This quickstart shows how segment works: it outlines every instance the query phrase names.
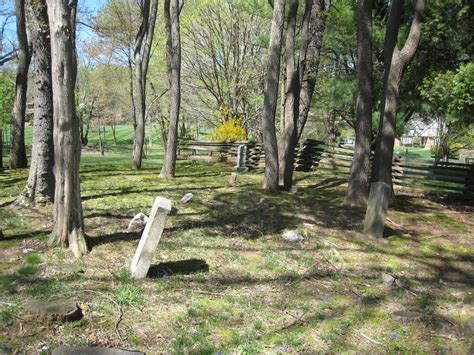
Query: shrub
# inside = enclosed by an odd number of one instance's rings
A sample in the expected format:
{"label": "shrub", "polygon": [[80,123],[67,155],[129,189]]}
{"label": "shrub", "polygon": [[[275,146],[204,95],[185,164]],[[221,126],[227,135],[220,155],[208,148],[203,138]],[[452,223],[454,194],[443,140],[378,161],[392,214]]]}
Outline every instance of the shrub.
{"label": "shrub", "polygon": [[214,141],[226,142],[227,141],[239,141],[247,139],[247,133],[244,127],[242,127],[238,119],[235,117],[223,122],[216,127],[210,134],[210,139]]}

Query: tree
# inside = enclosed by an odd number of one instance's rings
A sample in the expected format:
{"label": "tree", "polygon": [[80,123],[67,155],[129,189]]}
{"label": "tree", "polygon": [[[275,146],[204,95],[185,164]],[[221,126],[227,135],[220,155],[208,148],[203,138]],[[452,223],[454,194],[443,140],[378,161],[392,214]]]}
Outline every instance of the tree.
{"label": "tree", "polygon": [[34,58],[35,70],[35,83],[34,106],[33,129],[33,139],[31,163],[27,185],[22,194],[22,196],[34,204],[41,203],[53,202],[54,198],[54,177],[53,173],[54,161],[53,122],[53,103],[51,73],[51,48],[49,39],[50,35],[48,17],[46,5],[46,0],[28,1],[28,20],[30,24],[30,32]]}
{"label": "tree", "polygon": [[403,0],[393,0],[391,7],[387,25],[384,46],[384,77],[379,129],[376,142],[376,149],[372,172],[372,182],[384,182],[392,187],[392,163],[395,134],[395,128],[400,86],[403,72],[415,53],[421,37],[421,25],[423,13],[426,4],[426,0],[417,0],[416,2],[413,20],[411,24],[408,36],[402,49],[399,49],[398,41],[398,37],[403,11]]}
{"label": "tree", "polygon": [[181,9],[180,0],[165,0],[164,7],[164,13],[167,35],[167,56],[168,70],[169,92],[169,126],[164,160],[164,164],[161,171],[161,177],[168,178],[172,178],[175,176],[176,154],[178,139],[178,125],[181,97],[181,52],[180,23],[179,18]]}
{"label": "tree", "polygon": [[346,197],[346,203],[350,205],[365,205],[368,197],[370,177],[370,164],[372,125],[372,112],[373,108],[372,89],[372,14],[373,0],[359,0],[358,5],[358,19],[357,26],[358,32],[357,71],[357,92],[356,109],[355,113],[356,117],[356,126],[355,130],[356,134],[355,148],[348,189]]}
{"label": "tree", "polygon": [[10,165],[11,169],[23,168],[27,167],[27,159],[24,135],[25,127],[26,100],[28,79],[28,72],[31,56],[28,43],[26,25],[25,0],[16,0],[15,5],[17,24],[18,47],[17,52],[18,61],[17,66],[15,101],[13,111],[11,130]]}
{"label": "tree", "polygon": [[56,245],[70,248],[75,256],[79,257],[87,252],[84,230],[83,213],[80,192],[79,170],[81,147],[79,136],[79,121],[75,112],[75,98],[74,91],[76,79],[77,67],[75,48],[75,25],[77,1],[71,0],[67,3],[61,0],[47,0],[47,4],[51,39],[52,75],[54,129],[55,176],[56,180],[54,205],[55,219],[55,225],[49,241],[51,245]]}
{"label": "tree", "polygon": [[291,1],[288,13],[288,22],[286,38],[286,63],[287,81],[284,102],[284,129],[282,147],[280,158],[280,179],[283,183],[283,187],[288,190],[292,185],[295,153],[295,149],[306,123],[318,74],[323,35],[325,31],[325,11],[329,10],[330,0],[322,1],[306,0],[304,13],[301,25],[301,44],[299,50],[299,58],[296,57],[296,24],[298,8],[298,1]]}
{"label": "tree", "polygon": [[284,23],[284,19],[286,0],[275,0],[274,5],[268,52],[269,56],[266,74],[266,80],[264,96],[264,101],[262,121],[263,141],[265,152],[265,165],[264,188],[270,190],[278,190],[279,182],[279,171],[278,152],[275,123],[275,117],[279,83],[280,61]]}
{"label": "tree", "polygon": [[157,14],[158,0],[141,0],[140,4],[141,24],[135,39],[134,57],[135,77],[136,107],[136,123],[134,135],[133,155],[132,168],[137,169],[141,168],[145,135],[146,103],[146,89],[148,68]]}
{"label": "tree", "polygon": [[436,154],[436,161],[443,159],[447,161],[451,152],[450,145],[456,141],[461,142],[466,135],[472,134],[469,129],[474,123],[474,63],[470,62],[462,65],[455,71],[446,71],[425,79],[421,88],[421,95],[429,104],[427,112],[431,117],[435,117],[438,122],[438,142]]}
{"label": "tree", "polygon": [[0,72],[0,171],[3,170],[3,128],[10,124],[12,111],[14,102],[15,88],[13,83],[4,73]]}

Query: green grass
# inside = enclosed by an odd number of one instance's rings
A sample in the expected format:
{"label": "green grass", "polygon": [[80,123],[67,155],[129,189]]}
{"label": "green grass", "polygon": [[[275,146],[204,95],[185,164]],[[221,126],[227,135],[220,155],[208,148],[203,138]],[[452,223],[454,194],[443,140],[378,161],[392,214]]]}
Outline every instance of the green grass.
{"label": "green grass", "polygon": [[[364,209],[343,206],[346,185],[324,188],[317,174],[298,174],[298,194],[271,193],[261,189],[262,174],[258,172],[243,174],[240,186],[229,186],[231,166],[178,162],[176,179],[160,179],[161,158],[158,151],[145,160],[143,170],[131,171],[129,153],[109,152],[104,156],[84,153],[81,170],[81,190],[86,232],[92,252],[77,261],[69,251],[47,246],[46,237],[54,222],[51,205],[23,208],[7,204],[24,188],[27,170],[0,172],[0,225],[7,239],[0,242],[0,301],[18,305],[18,311],[6,309],[0,330],[0,343],[23,352],[35,352],[41,345],[70,344],[110,345],[150,352],[203,353],[274,353],[278,351],[295,353],[336,352],[379,353],[383,352],[466,353],[470,344],[468,340],[450,340],[464,337],[459,330],[474,310],[470,278],[472,273],[473,209],[456,200],[447,204],[442,201],[403,193],[388,213],[392,222],[387,245],[367,240],[354,232],[362,230]],[[138,212],[148,213],[156,196],[167,197],[180,212],[169,218],[152,264],[167,262],[166,274],[138,281],[129,279],[129,267],[141,234],[127,231],[128,222]],[[85,318],[72,324],[45,327],[37,337],[14,338],[7,336],[21,327],[18,320],[29,316],[20,307],[30,298],[48,299],[59,295],[72,298],[84,308]],[[402,308],[429,314],[429,320],[404,324],[393,319],[392,312]],[[306,239],[299,243],[288,243],[280,236],[287,229],[298,229]],[[207,263],[209,271],[192,272],[180,263],[190,263],[193,259]],[[383,271],[394,275],[400,283],[399,287],[387,288],[379,277]],[[24,322],[24,334],[32,334],[44,326],[34,322]],[[181,197],[190,191],[195,195],[188,204],[179,204]],[[124,340],[120,340],[114,328],[122,311],[118,330]],[[381,343],[377,345],[366,340],[361,333]],[[31,248],[35,252],[23,254],[25,248]],[[445,318],[451,321],[440,326]],[[433,334],[446,336],[434,339]],[[397,339],[390,339],[395,331]]]}

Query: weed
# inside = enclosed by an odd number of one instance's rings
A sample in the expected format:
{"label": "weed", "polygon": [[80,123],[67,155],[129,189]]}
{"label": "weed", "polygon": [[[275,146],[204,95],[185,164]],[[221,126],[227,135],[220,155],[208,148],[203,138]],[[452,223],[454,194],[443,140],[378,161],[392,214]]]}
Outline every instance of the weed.
{"label": "weed", "polygon": [[140,287],[132,283],[124,283],[115,291],[115,296],[117,303],[123,306],[134,306],[140,304],[142,300],[141,295],[142,291]]}
{"label": "weed", "polygon": [[41,263],[41,257],[39,254],[35,253],[30,253],[32,254],[28,254],[25,258],[26,263],[33,266]]}
{"label": "weed", "polygon": [[18,272],[21,276],[25,276],[26,277],[31,276],[37,273],[38,271],[38,267],[35,265],[27,265],[18,270]]}
{"label": "weed", "polygon": [[15,317],[18,313],[20,308],[16,305],[9,305],[5,307],[0,311],[0,324],[4,326],[11,326]]}
{"label": "weed", "polygon": [[15,286],[14,283],[14,279],[12,276],[8,275],[0,275],[0,291],[7,294],[12,294],[16,292]]}

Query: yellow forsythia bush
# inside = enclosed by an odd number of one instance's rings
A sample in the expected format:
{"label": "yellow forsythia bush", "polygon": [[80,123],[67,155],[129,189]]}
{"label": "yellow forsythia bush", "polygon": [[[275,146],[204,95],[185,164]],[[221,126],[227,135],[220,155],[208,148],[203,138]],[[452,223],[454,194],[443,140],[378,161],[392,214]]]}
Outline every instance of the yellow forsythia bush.
{"label": "yellow forsythia bush", "polygon": [[247,139],[247,133],[244,127],[241,126],[239,120],[234,117],[219,124],[210,134],[210,139],[214,141],[226,142],[227,141],[241,141]]}

